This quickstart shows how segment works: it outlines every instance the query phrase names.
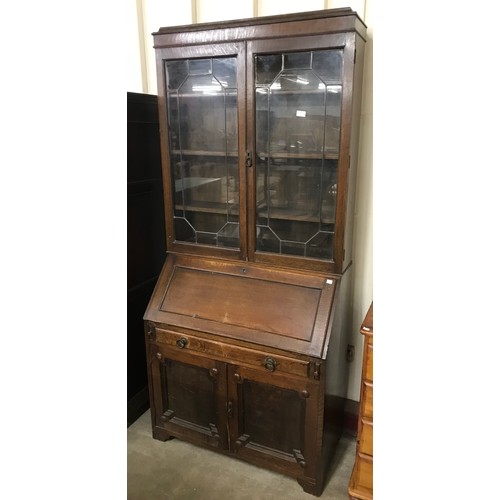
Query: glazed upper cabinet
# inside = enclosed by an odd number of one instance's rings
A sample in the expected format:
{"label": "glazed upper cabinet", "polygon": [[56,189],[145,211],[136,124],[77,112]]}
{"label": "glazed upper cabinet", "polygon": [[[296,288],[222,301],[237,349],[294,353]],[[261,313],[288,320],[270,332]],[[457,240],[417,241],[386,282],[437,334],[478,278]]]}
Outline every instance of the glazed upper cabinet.
{"label": "glazed upper cabinet", "polygon": [[157,58],[159,116],[166,218],[167,258],[144,316],[153,435],[158,439],[180,438],[294,477],[307,492],[320,496],[335,436],[332,416],[340,413],[333,408],[325,409],[327,380],[340,387],[345,381],[345,365],[341,363],[344,327],[348,322],[352,228],[365,26],[351,9],[339,9],[199,25],[163,28],[153,35]]}
{"label": "glazed upper cabinet", "polygon": [[176,28],[164,28],[155,34],[165,190],[171,196],[166,200],[167,244],[169,252],[216,256],[282,266],[341,273],[350,262],[353,202],[351,164],[356,163],[357,147],[352,118],[359,113],[359,75],[362,64],[364,26],[350,9],[340,9],[334,17],[309,12],[299,20],[284,16],[257,19],[255,26],[226,23],[202,25],[184,33]]}
{"label": "glazed upper cabinet", "polygon": [[240,169],[239,137],[244,141],[244,122],[239,123],[239,118],[245,117],[245,109],[240,109],[245,99],[238,99],[239,95],[244,95],[245,76],[244,43],[169,49],[165,51],[167,59],[162,61],[162,69],[165,79],[168,132],[168,152],[171,184],[168,192],[172,193],[172,205],[169,209],[169,220],[173,221],[170,243],[175,242],[172,248],[187,248],[193,245],[226,248],[238,253],[246,247],[246,243],[240,235],[244,226],[244,209],[246,205],[245,184],[245,171]]}

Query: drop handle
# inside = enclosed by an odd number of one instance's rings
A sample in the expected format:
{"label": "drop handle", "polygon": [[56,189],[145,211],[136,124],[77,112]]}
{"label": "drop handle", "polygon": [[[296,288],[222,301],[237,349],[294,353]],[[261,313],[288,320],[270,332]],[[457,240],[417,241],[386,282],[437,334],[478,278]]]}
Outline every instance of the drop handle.
{"label": "drop handle", "polygon": [[267,357],[264,361],[264,365],[267,371],[274,372],[276,368],[276,361],[271,357]]}
{"label": "drop handle", "polygon": [[188,342],[186,338],[182,337],[176,341],[176,345],[180,348],[185,348]]}

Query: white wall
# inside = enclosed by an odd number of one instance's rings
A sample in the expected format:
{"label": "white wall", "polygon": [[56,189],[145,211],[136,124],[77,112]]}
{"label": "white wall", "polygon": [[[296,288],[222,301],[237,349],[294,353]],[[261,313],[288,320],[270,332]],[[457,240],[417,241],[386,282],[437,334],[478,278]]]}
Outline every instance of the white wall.
{"label": "white wall", "polygon": [[144,38],[139,30],[142,26],[142,20],[137,8],[140,8],[140,0],[129,0],[129,7],[125,21],[127,24],[127,32],[130,34],[127,58],[127,69],[126,73],[127,81],[127,91],[132,92],[142,93],[147,91],[147,85],[145,81],[143,83],[143,72],[141,66],[144,56],[141,52]]}
{"label": "white wall", "polygon": [[[151,33],[157,31],[159,27],[214,21],[332,8],[351,7],[364,20],[368,27],[368,40],[366,44],[360,141],[355,217],[353,260],[353,297],[352,302],[353,318],[349,342],[355,346],[355,360],[349,367],[349,381],[347,397],[353,400],[359,400],[363,342],[363,338],[359,333],[360,326],[373,297],[373,262],[372,257],[373,237],[372,224],[373,220],[372,197],[372,125],[373,113],[372,96],[373,92],[372,73],[373,21],[370,8],[372,0],[279,0],[177,0],[173,9],[171,3],[161,0],[136,0],[137,5],[139,33],[143,32],[142,47],[136,36],[137,27],[130,41],[130,51],[134,56],[131,60],[131,70],[130,91],[136,91],[138,81],[143,81],[143,93],[157,94],[155,58]],[[138,65],[136,61],[137,52],[141,55],[142,64]],[[142,75],[136,75],[137,69],[141,67]],[[141,29],[140,12],[143,16]]]}
{"label": "white wall", "polygon": [[353,320],[351,336],[351,344],[355,346],[355,360],[350,367],[347,398],[358,401],[360,393],[362,354],[364,337],[359,332],[360,326],[373,299],[373,191],[373,144],[372,137],[373,129],[372,125],[373,119],[373,27],[370,7],[371,0],[349,2],[354,10],[355,4],[360,8],[364,8],[363,19],[368,28],[368,35],[365,47],[365,55],[363,81],[363,94],[361,111],[360,140],[358,158],[358,176],[357,181],[354,226],[353,259]]}
{"label": "white wall", "polygon": [[195,22],[211,22],[245,18],[254,17],[255,13],[255,0],[220,0],[216,1],[202,0],[196,0],[196,15]]}
{"label": "white wall", "polygon": [[258,0],[258,10],[257,15],[259,16],[274,15],[313,10],[321,10],[325,8],[325,0],[308,0],[307,2],[303,0]]}

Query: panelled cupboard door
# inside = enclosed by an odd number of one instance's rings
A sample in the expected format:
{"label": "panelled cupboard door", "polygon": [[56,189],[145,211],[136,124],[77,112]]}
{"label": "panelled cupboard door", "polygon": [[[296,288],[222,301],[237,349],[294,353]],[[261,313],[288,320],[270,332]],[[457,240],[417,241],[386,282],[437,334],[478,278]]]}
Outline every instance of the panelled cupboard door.
{"label": "panelled cupboard door", "polygon": [[157,50],[160,127],[162,131],[162,148],[164,187],[166,202],[167,237],[169,250],[191,252],[196,245],[196,252],[233,258],[246,258],[246,234],[245,111],[245,70],[244,43],[233,42],[196,46],[167,47]]}
{"label": "panelled cupboard door", "polygon": [[157,435],[165,439],[174,436],[187,439],[194,443],[208,445],[222,449],[228,448],[227,428],[227,411],[226,364],[207,358],[196,357],[184,352],[179,352],[164,346],[150,345],[150,365],[154,404],[153,425]]}
{"label": "panelled cupboard door", "polygon": [[228,393],[230,441],[230,450],[242,458],[255,463],[266,463],[269,467],[298,478],[315,475],[316,460],[317,426],[312,423],[318,416],[317,406],[318,402],[318,386],[305,378],[300,381],[274,373],[272,374],[234,365],[228,365]]}
{"label": "panelled cupboard door", "polygon": [[249,126],[248,143],[255,156],[253,175],[249,176],[249,259],[266,263],[284,262],[288,265],[304,265],[304,258],[342,263],[343,257],[343,234],[339,234],[343,224],[348,179],[352,89],[355,42],[354,34],[343,33],[303,37],[293,37],[248,41],[247,48],[247,94]]}

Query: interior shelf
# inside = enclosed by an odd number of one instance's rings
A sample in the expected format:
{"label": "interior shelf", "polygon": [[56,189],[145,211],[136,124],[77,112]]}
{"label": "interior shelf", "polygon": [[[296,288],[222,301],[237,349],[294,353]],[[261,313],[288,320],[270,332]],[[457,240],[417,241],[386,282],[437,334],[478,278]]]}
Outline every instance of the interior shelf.
{"label": "interior shelf", "polygon": [[191,212],[213,213],[220,214],[224,214],[231,213],[229,214],[239,215],[239,206],[233,202],[224,203],[216,202],[192,202],[186,205],[178,204],[174,206],[175,210]]}
{"label": "interior shelf", "polygon": [[337,151],[333,152],[317,153],[305,153],[283,152],[269,152],[271,153],[263,152],[259,152],[257,156],[261,159],[267,158],[278,159],[317,159],[321,160],[323,158],[330,160],[338,159],[339,156]]}
{"label": "interior shelf", "polygon": [[[305,210],[284,208],[269,208],[269,219],[282,220],[320,223],[320,218],[318,212],[313,212]],[[335,223],[331,209],[328,214],[323,212],[321,219],[321,223],[326,224],[331,224]],[[258,218],[267,218],[267,209],[264,207],[263,209],[259,207]]]}
{"label": "interior shelf", "polygon": [[232,152],[217,151],[197,150],[180,150],[176,149],[172,152],[177,155],[192,156],[198,156],[221,157],[225,157],[225,156],[237,158],[238,157],[238,153],[234,151]]}

